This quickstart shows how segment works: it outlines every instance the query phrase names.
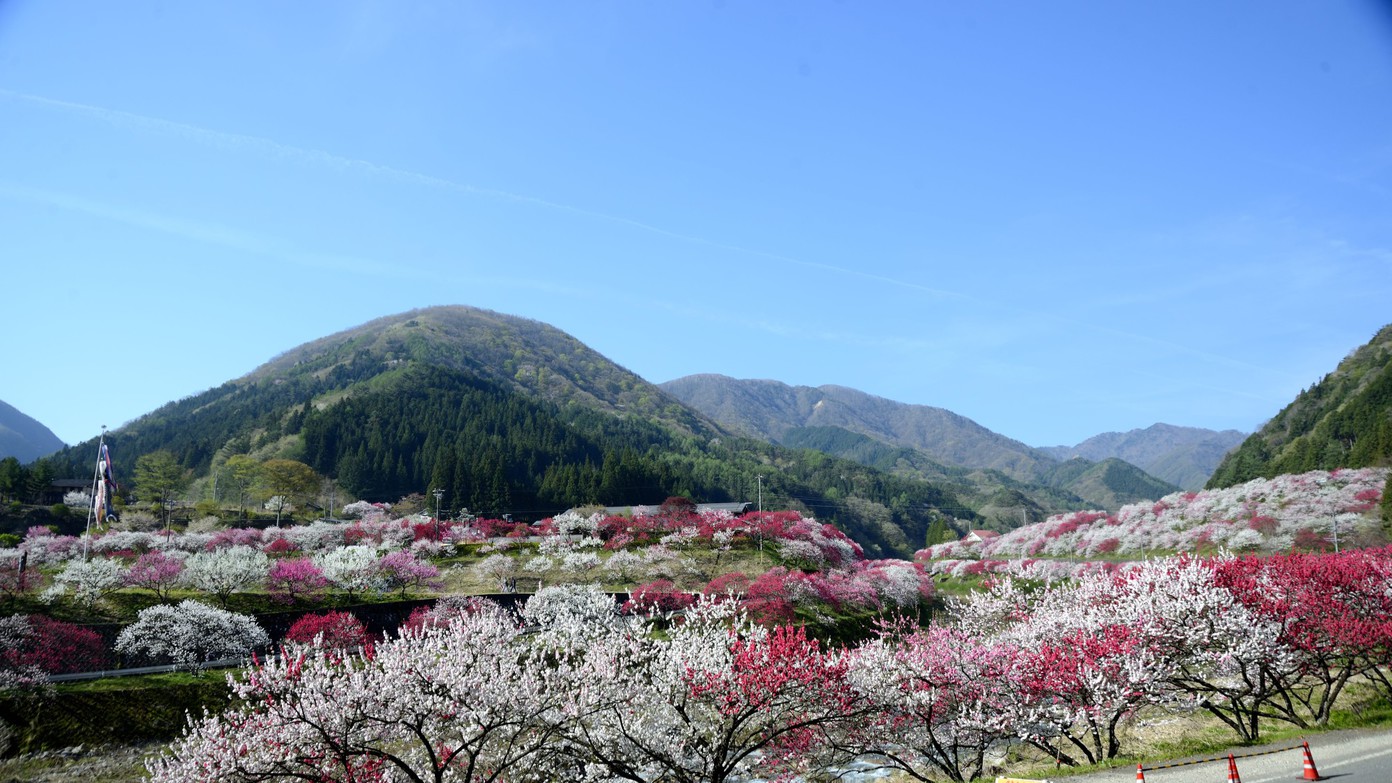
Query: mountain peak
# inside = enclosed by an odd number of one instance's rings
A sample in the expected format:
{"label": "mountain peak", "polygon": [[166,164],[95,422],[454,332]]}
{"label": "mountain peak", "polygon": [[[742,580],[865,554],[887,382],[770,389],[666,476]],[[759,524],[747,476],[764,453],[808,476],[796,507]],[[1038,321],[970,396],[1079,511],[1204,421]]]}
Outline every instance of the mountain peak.
{"label": "mountain peak", "polygon": [[1096,435],[1074,446],[1045,447],[1041,450],[1059,459],[1080,457],[1095,461],[1116,457],[1139,467],[1152,475],[1185,489],[1195,490],[1201,488],[1226,454],[1244,440],[1244,434],[1234,430],[1219,431],[1161,423],[1155,423],[1146,428],[1120,432],[1109,432]]}

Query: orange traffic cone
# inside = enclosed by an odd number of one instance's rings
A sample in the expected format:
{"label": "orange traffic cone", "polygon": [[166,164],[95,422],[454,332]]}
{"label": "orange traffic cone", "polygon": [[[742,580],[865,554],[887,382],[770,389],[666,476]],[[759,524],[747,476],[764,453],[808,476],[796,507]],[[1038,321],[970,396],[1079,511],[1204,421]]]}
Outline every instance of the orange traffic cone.
{"label": "orange traffic cone", "polygon": [[1138,763],[1137,767],[1136,778],[1136,783],[1145,783],[1145,778],[1143,772],[1143,765]]}
{"label": "orange traffic cone", "polygon": [[1319,774],[1314,763],[1308,741],[1303,741],[1303,780],[1319,781],[1323,779]]}
{"label": "orange traffic cone", "polygon": [[1240,776],[1235,761],[1235,757],[1230,752],[1229,759],[1229,764],[1228,783],[1241,783]]}

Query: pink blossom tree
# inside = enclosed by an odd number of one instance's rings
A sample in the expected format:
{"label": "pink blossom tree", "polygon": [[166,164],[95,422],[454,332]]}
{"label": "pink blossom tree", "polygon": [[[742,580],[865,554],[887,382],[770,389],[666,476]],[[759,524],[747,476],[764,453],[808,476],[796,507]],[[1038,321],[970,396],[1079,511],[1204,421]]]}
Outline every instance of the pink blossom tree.
{"label": "pink blossom tree", "polygon": [[183,568],[183,561],[181,557],[172,556],[164,552],[156,550],[142,554],[126,573],[125,582],[127,586],[148,589],[154,592],[161,601],[167,600],[171,589],[179,583]]}
{"label": "pink blossom tree", "polygon": [[431,563],[417,559],[410,551],[398,550],[384,555],[377,561],[376,569],[384,590],[398,590],[401,597],[405,597],[408,590],[428,588],[439,590],[443,583],[439,580],[439,569]]}
{"label": "pink blossom tree", "polygon": [[313,558],[276,559],[270,567],[265,580],[266,590],[273,600],[286,604],[294,604],[302,600],[312,601],[322,596],[327,590],[330,584]]}
{"label": "pink blossom tree", "polygon": [[26,561],[21,568],[22,553],[14,550],[9,550],[8,555],[0,559],[0,595],[4,595],[7,605],[13,606],[17,600],[33,592],[42,583],[42,578],[36,567],[31,567]]}

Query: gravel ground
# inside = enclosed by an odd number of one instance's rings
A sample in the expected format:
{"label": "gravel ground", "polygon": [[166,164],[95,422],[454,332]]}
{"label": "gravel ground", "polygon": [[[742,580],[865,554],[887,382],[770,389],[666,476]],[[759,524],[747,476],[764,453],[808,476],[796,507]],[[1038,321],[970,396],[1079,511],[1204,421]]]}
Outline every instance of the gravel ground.
{"label": "gravel ground", "polygon": [[85,783],[131,783],[145,779],[144,759],[164,748],[164,742],[130,746],[78,746],[23,755],[13,758],[0,760],[0,783],[64,783],[81,781]]}

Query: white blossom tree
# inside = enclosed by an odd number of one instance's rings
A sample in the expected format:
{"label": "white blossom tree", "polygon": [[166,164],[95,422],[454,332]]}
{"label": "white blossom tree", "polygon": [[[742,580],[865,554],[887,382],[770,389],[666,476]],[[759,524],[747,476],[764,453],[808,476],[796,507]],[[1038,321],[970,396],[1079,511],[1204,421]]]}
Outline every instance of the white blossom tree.
{"label": "white blossom tree", "polygon": [[82,605],[91,606],[109,594],[125,586],[127,568],[117,560],[97,557],[89,559],[75,558],[67,562],[62,571],[54,576],[54,583],[42,596],[47,600],[52,600],[71,592],[73,601]]}
{"label": "white blossom tree", "polygon": [[770,632],[750,623],[731,603],[706,599],[697,603],[664,639],[638,630],[610,632],[585,645],[580,681],[587,683],[568,731],[572,751],[596,779],[661,780],[682,783],[721,783],[736,778],[805,771],[824,765],[830,737],[866,716],[871,706],[851,689],[846,676],[850,658],[846,652],[823,650],[800,629],[782,626]]}
{"label": "white blossom tree", "polygon": [[231,594],[261,585],[265,580],[270,568],[270,560],[267,555],[249,546],[240,545],[211,551],[195,553],[186,558],[180,578],[184,584],[214,596],[225,606]]}
{"label": "white blossom tree", "polygon": [[428,625],[356,655],[324,650],[298,650],[294,656],[260,662],[242,681],[230,680],[240,703],[220,715],[193,720],[185,736],[149,765],[153,780],[162,783],[239,780],[449,781],[562,780],[559,734],[573,710],[576,683],[565,661],[548,660],[540,649],[518,642],[518,627],[500,612],[457,613],[443,626]]}
{"label": "white blossom tree", "polygon": [[378,559],[376,551],[373,547],[362,545],[353,545],[331,549],[315,556],[315,560],[325,578],[333,585],[353,597],[375,590],[381,585],[377,567]]}
{"label": "white blossom tree", "polygon": [[199,668],[214,660],[249,657],[256,649],[270,644],[269,637],[252,617],[216,608],[191,600],[186,600],[177,605],[158,605],[142,610],[134,623],[122,630],[117,639],[116,650],[123,655],[143,659],[170,659],[180,666]]}
{"label": "white blossom tree", "polygon": [[507,591],[507,586],[510,580],[521,572],[515,559],[507,555],[496,553],[487,557],[475,567],[476,572],[486,579],[498,583],[500,590]]}

